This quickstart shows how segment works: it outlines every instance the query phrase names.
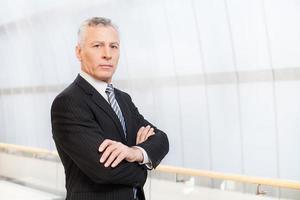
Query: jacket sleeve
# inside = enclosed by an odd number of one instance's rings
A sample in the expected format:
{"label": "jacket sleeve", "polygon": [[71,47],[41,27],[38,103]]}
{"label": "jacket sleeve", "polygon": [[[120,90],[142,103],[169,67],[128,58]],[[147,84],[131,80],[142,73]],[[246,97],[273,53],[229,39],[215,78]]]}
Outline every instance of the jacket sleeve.
{"label": "jacket sleeve", "polygon": [[132,101],[131,97],[127,94],[125,93],[128,99],[128,101],[130,105],[131,110],[135,116],[136,121],[137,119],[138,128],[149,125],[154,128],[155,135],[149,137],[146,141],[142,143],[137,145],[138,146],[142,147],[146,152],[148,156],[152,163],[152,168],[156,168],[164,157],[165,157],[169,150],[169,143],[167,135],[162,131],[157,128],[152,124],[145,119],[139,112],[137,107],[136,107]]}
{"label": "jacket sleeve", "polygon": [[54,101],[51,108],[51,117],[53,138],[57,146],[92,180],[97,183],[120,184],[132,186],[141,186],[145,183],[147,175],[147,171],[144,167],[139,165],[136,163],[131,163],[123,161],[115,168],[107,167],[109,168],[104,167],[104,164],[99,161],[102,154],[97,150],[104,139],[101,135],[101,129],[94,118],[93,113],[89,110],[90,108],[83,102],[65,95],[63,96],[58,96]]}

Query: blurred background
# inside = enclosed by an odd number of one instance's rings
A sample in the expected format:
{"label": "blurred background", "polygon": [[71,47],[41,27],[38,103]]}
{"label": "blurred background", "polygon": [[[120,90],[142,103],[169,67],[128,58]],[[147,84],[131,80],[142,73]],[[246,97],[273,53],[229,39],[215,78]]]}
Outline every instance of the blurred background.
{"label": "blurred background", "polygon": [[133,100],[145,117],[167,133],[170,141],[170,151],[163,164],[190,168],[282,179],[300,180],[300,81],[300,1],[296,0],[92,0],[88,1],[72,0],[1,0],[0,8],[0,142],[56,150],[52,138],[50,118],[50,107],[55,96],[74,80],[81,68],[75,56],[75,49],[78,28],[82,21],[93,16],[102,16],[110,18],[119,28],[121,35],[121,56],[114,82],[117,87],[131,94]]}

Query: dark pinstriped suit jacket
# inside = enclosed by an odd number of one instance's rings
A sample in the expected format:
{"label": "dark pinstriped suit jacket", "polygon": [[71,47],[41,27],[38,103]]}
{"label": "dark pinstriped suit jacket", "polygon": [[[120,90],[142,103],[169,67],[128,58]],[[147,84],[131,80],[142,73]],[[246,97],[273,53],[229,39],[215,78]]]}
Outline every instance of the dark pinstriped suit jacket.
{"label": "dark pinstriped suit jacket", "polygon": [[133,187],[139,188],[137,194],[140,200],[145,200],[143,186],[147,177],[147,170],[145,166],[137,163],[131,163],[123,161],[115,168],[106,168],[99,162],[101,154],[98,152],[98,148],[105,139],[110,139],[121,142],[129,146],[134,146],[136,141],[136,133],[141,126],[145,126],[149,124],[155,128],[155,135],[151,136],[148,140],[137,146],[144,148],[152,162],[153,166],[156,167],[168,152],[169,146],[167,135],[145,120],[133,103],[129,95],[119,90],[115,89],[115,95],[125,119],[127,132],[127,137],[125,138],[121,124],[115,113],[105,99],[88,82],[78,75],[74,82],[56,97],[52,105],[51,112],[51,117],[53,137],[60,157],[65,169],[67,195],[66,200],[129,200],[133,199]]}

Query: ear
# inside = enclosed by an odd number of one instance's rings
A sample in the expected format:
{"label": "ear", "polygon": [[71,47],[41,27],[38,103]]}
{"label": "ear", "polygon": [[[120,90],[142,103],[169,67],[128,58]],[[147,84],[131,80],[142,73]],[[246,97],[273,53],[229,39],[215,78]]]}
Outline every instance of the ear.
{"label": "ear", "polygon": [[75,48],[76,57],[77,57],[79,61],[83,60],[81,58],[81,52],[82,50],[80,45],[78,43]]}

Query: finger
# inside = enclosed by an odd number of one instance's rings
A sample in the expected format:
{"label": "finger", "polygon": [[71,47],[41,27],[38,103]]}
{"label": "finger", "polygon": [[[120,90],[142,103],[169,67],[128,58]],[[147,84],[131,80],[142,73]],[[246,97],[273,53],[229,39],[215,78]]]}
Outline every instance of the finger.
{"label": "finger", "polygon": [[143,138],[147,133],[148,133],[151,127],[149,126],[151,125],[147,125],[143,130],[141,134]]}
{"label": "finger", "polygon": [[141,137],[141,141],[143,142],[147,139],[147,135],[151,128],[149,124],[144,130]]}
{"label": "finger", "polygon": [[139,143],[138,144],[143,142],[147,139],[147,135],[151,128],[149,124],[148,126],[146,126],[143,130],[143,131],[140,136]]}
{"label": "finger", "polygon": [[136,142],[140,141],[141,135],[145,127],[142,126],[137,133],[136,140]]}
{"label": "finger", "polygon": [[107,147],[107,146],[111,145],[114,141],[113,140],[105,139],[101,144],[99,147],[98,151],[99,149],[99,153],[100,152],[104,151]]}
{"label": "finger", "polygon": [[113,152],[111,152],[110,156],[109,156],[104,165],[105,167],[109,167],[114,160],[120,155],[122,151],[120,149],[116,148]]}
{"label": "finger", "polygon": [[147,134],[146,137],[145,141],[151,136],[154,134],[154,128],[151,128]]}
{"label": "finger", "polygon": [[111,154],[117,147],[117,143],[116,142],[111,144],[104,150],[104,151],[100,159],[100,162],[103,163],[104,163]]}
{"label": "finger", "polygon": [[149,137],[153,135],[154,131],[154,130],[152,127],[146,135],[145,134],[144,141],[148,140]]}
{"label": "finger", "polygon": [[121,152],[116,158],[112,164],[111,167],[116,167],[120,162],[124,160],[126,156],[125,157],[125,153]]}
{"label": "finger", "polygon": [[139,144],[141,139],[141,135],[145,127],[143,125],[139,130],[137,134],[136,143],[137,144]]}

